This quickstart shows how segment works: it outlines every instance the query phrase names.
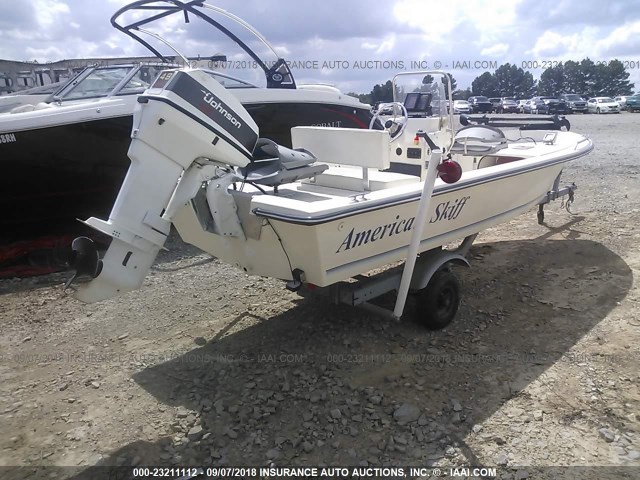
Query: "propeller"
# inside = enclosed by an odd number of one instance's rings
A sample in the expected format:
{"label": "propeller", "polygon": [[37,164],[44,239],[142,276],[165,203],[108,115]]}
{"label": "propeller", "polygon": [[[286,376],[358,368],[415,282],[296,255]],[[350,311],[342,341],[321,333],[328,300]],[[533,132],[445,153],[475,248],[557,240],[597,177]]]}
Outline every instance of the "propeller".
{"label": "propeller", "polygon": [[65,292],[77,278],[85,277],[96,278],[101,272],[103,264],[99,257],[97,248],[94,242],[90,239],[86,237],[78,237],[73,240],[71,247],[71,252],[69,256],[69,264],[71,268],[75,270],[74,274],[66,283],[64,287]]}

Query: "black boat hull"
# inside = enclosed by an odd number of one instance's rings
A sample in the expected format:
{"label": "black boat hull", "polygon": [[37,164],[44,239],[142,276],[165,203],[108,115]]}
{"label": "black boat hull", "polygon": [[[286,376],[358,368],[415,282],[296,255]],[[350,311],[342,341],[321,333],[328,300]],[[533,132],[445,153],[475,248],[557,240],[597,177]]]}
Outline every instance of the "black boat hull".
{"label": "black boat hull", "polygon": [[[130,164],[127,154],[132,124],[132,115],[13,132],[1,132],[9,141],[0,143],[0,164],[2,168],[0,187],[0,240],[8,237],[22,229],[33,227],[43,231],[58,223],[92,216],[106,218],[109,214]],[[328,126],[346,128],[368,128],[371,117],[369,109],[316,103],[264,103],[244,105],[259,126],[261,136],[286,146],[291,146],[291,128],[295,126]]]}
{"label": "black boat hull", "polygon": [[350,107],[342,105],[329,105],[317,103],[295,103],[277,103],[245,104],[244,106],[259,127],[260,137],[270,139],[283,146],[291,147],[291,128],[298,126],[315,126],[345,128],[368,128],[373,114],[367,109]]}
{"label": "black boat hull", "polygon": [[39,224],[46,228],[59,221],[108,214],[129,166],[127,154],[132,124],[132,115],[12,132],[16,141],[0,144],[0,163],[2,170],[0,185],[0,223],[3,237],[11,236],[12,231],[5,231],[10,227],[20,229]]}

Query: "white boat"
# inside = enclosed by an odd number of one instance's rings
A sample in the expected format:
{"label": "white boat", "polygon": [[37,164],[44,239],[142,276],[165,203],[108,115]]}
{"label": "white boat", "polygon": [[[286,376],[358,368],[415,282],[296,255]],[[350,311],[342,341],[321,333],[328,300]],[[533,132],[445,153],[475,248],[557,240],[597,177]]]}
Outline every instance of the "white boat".
{"label": "white boat", "polygon": [[[399,299],[393,314],[400,318],[408,290],[419,290],[437,279],[447,289],[456,290],[456,282],[438,275],[453,262],[466,263],[463,255],[475,234],[563,194],[573,195],[574,187],[558,188],[563,165],[592,151],[591,140],[570,131],[548,131],[538,142],[526,137],[508,139],[502,130],[486,125],[470,124],[454,132],[453,114],[432,106],[444,104],[443,71],[396,75],[393,88],[400,102],[392,105],[383,130],[343,129],[327,127],[296,127],[291,130],[293,150],[259,137],[259,130],[242,104],[205,72],[195,69],[165,71],[141,97],[134,121],[129,157],[133,161],[108,221],[89,217],[86,224],[114,238],[102,260],[86,238],[75,241],[77,273],[92,280],[78,285],[75,297],[90,303],[138,289],[174,224],[182,239],[249,274],[283,279],[294,290],[302,285],[331,286],[399,260],[406,260],[403,276],[374,290],[399,289]],[[462,252],[445,252],[440,246],[467,237]],[[445,318],[436,318],[434,324],[439,327],[451,320],[449,300],[435,299],[430,306],[444,300]],[[361,303],[374,295],[371,291],[348,297],[351,303]],[[417,90],[400,84],[417,78]],[[426,75],[434,80],[425,86]]]}
{"label": "white boat", "polygon": [[[145,45],[159,59],[156,63],[91,66],[81,72],[58,91],[46,98],[41,95],[19,95],[0,98],[0,156],[3,162],[3,175],[0,184],[0,228],[30,227],[41,228],[42,222],[65,221],[89,215],[107,215],[129,166],[126,155],[136,99],[155,79],[158,73],[172,64],[177,57],[182,66],[196,60],[183,54],[163,39],[143,28],[171,15],[184,18],[188,15],[192,24],[197,19],[222,37],[227,37],[264,72],[266,89],[219,71],[205,70],[240,100],[265,135],[281,144],[290,145],[290,128],[299,125],[328,125],[352,128],[368,128],[372,115],[369,106],[331,86],[321,85],[297,85],[285,60],[277,55],[273,47],[252,27],[228,12],[205,3],[193,2],[143,0],[121,8],[112,18],[113,26]],[[169,57],[138,36],[142,30],[164,45],[169,45],[174,56]],[[238,36],[238,31],[251,38],[260,55]],[[220,23],[220,17],[234,25],[233,29]],[[220,56],[214,56],[210,63],[214,67]],[[22,205],[19,210],[11,207],[16,204]]]}

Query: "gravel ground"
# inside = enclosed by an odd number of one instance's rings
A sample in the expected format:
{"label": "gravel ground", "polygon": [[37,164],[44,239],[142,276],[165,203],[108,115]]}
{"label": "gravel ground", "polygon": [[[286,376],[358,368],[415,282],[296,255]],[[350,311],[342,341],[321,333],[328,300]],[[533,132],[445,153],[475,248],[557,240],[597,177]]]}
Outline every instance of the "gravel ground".
{"label": "gravel ground", "polygon": [[[557,203],[547,207],[546,225],[537,225],[535,211],[480,234],[471,253],[472,269],[459,272],[465,294],[457,319],[445,330],[430,332],[409,321],[394,323],[351,308],[330,305],[317,296],[300,297],[285,290],[280,282],[246,275],[203,254],[174,237],[139,291],[100,304],[84,305],[62,295],[63,274],[0,282],[0,466],[28,466],[19,471],[0,470],[2,478],[94,478],[89,465],[249,465],[438,466],[449,476],[452,468],[472,465],[496,467],[499,478],[640,478],[640,375],[639,232],[640,158],[635,149],[640,115],[625,113],[611,116],[571,115],[573,130],[592,137],[597,149],[589,156],[567,166],[563,179],[579,185],[571,216]],[[76,470],[41,470],[38,466],[74,466]],[[601,467],[588,475],[577,466]]]}

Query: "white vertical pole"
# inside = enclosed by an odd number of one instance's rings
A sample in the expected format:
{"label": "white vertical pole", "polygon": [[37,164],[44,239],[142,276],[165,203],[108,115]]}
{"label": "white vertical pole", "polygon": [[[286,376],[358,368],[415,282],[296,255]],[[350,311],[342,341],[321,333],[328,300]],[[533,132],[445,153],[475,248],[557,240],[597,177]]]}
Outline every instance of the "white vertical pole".
{"label": "white vertical pole", "polygon": [[432,195],[437,174],[437,166],[439,165],[442,155],[442,150],[433,150],[430,157],[423,189],[416,216],[416,222],[407,255],[404,267],[393,315],[395,319],[400,319],[403,313],[416,261],[421,240],[426,223]]}

